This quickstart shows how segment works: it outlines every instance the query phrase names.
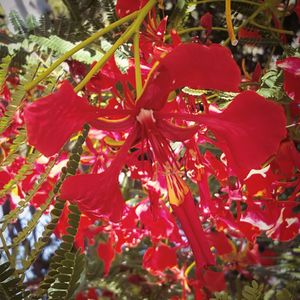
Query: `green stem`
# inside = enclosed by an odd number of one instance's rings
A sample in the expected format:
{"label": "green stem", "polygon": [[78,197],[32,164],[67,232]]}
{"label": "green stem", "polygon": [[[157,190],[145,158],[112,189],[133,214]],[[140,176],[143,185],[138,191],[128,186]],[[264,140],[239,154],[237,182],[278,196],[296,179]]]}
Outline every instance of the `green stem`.
{"label": "green stem", "polygon": [[156,4],[157,0],[150,0],[143,8],[139,10],[137,14],[137,18],[135,20],[125,32],[125,33],[120,36],[120,37],[115,43],[106,53],[94,66],[88,73],[85,77],[74,89],[75,93],[76,92],[80,91],[101,68],[120,46],[130,39],[139,29],[140,26],[148,12],[152,9],[152,7]]}
{"label": "green stem", "polygon": [[250,20],[250,23],[259,28],[264,30],[271,31],[284,34],[293,35],[294,35],[294,32],[292,31],[281,29],[265,26],[258,23],[252,20],[251,22]]}
{"label": "green stem", "polygon": [[51,65],[49,68],[34,80],[29,83],[25,85],[25,90],[28,91],[35,87],[35,86],[45,78],[55,69],[63,62],[66,60],[71,56],[83,48],[87,46],[105,34],[111,31],[122,24],[133,19],[137,16],[138,12],[133,12],[133,13],[111,24],[105,28],[102,29],[95,33],[85,40],[77,45],[73,48],[68,51]]}
{"label": "green stem", "polygon": [[135,68],[135,72],[136,90],[136,96],[137,100],[141,95],[142,91],[142,78],[141,73],[140,56],[139,49],[140,51],[139,44],[139,29],[134,35],[133,40],[134,54]]}

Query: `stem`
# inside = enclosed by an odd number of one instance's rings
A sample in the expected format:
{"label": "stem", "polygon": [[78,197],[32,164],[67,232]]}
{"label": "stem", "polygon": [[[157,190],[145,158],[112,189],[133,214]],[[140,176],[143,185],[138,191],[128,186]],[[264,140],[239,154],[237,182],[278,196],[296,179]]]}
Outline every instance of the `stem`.
{"label": "stem", "polygon": [[243,88],[241,87],[254,86],[258,86],[261,84],[257,82],[246,81],[248,82],[244,82],[240,83],[240,87]]}
{"label": "stem", "polygon": [[139,31],[135,31],[137,32],[134,35],[133,42],[134,52],[135,70],[136,91],[136,97],[137,99],[141,96],[142,92],[142,82],[141,69],[140,62],[139,43]]}
{"label": "stem", "polygon": [[[266,2],[265,2],[259,6],[253,13],[253,14],[246,19],[241,25],[237,27],[236,31],[237,31],[245,26],[250,22],[262,11],[268,8],[269,4]],[[230,38],[229,38],[225,40],[223,44],[224,46],[228,44],[230,40]]]}
{"label": "stem", "polygon": [[293,35],[294,35],[294,32],[292,31],[276,28],[265,26],[258,23],[254,21],[250,21],[250,23],[259,28],[264,30],[271,31],[284,34]]}
{"label": "stem", "polygon": [[133,19],[137,16],[138,12],[133,12],[133,13],[111,24],[105,28],[102,29],[95,33],[85,40],[77,45],[73,48],[68,51],[62,56],[58,59],[44,72],[34,80],[29,83],[25,85],[25,90],[28,91],[35,87],[36,85],[44,79],[55,69],[63,62],[69,58],[71,56],[83,48],[87,46],[105,34],[124,23]]}
{"label": "stem", "polygon": [[152,7],[156,4],[157,0],[150,0],[144,7],[137,12],[137,17],[135,20],[125,32],[106,53],[94,66],[88,73],[85,77],[74,89],[75,93],[81,90],[89,81],[102,67],[106,62],[114,53],[118,48],[120,46],[125,43],[128,39],[138,31],[140,26],[148,12],[152,9]]}
{"label": "stem", "polygon": [[235,32],[233,27],[231,15],[231,0],[225,0],[225,12],[227,28],[230,40],[232,45],[235,46],[236,46],[238,42],[235,36]]}

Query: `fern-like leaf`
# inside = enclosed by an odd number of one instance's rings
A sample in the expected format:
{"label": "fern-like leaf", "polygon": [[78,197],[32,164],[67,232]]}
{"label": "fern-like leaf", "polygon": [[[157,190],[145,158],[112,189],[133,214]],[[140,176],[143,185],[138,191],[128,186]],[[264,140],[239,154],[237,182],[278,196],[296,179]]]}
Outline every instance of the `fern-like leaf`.
{"label": "fern-like leaf", "polygon": [[223,291],[222,292],[216,293],[214,294],[214,298],[210,298],[210,300],[229,300],[231,299],[228,294],[229,293],[227,293]]}
{"label": "fern-like leaf", "polygon": [[47,167],[45,171],[35,183],[33,187],[25,198],[24,200],[18,202],[18,206],[14,209],[10,211],[7,215],[4,216],[3,220],[1,220],[1,223],[3,223],[1,230],[4,231],[9,223],[10,223],[17,219],[20,214],[22,213],[29,203],[41,186],[50,173],[56,162],[56,160],[52,160]]}
{"label": "fern-like leaf", "polygon": [[261,300],[263,297],[263,291],[264,285],[262,284],[259,285],[256,281],[253,280],[251,284],[244,287],[242,292],[243,300]]}
{"label": "fern-like leaf", "polygon": [[1,63],[0,66],[0,93],[2,93],[3,89],[6,79],[9,66],[12,59],[12,57],[11,56],[7,56],[3,58]]}
{"label": "fern-like leaf", "polygon": [[36,152],[29,155],[26,160],[25,164],[21,167],[16,176],[7,183],[0,192],[0,197],[2,197],[11,190],[12,190],[14,186],[24,179],[29,175],[32,174],[35,164],[36,160],[42,155],[40,153],[36,151]]}
{"label": "fern-like leaf", "polygon": [[11,164],[19,154],[18,151],[21,147],[21,146],[25,144],[27,136],[24,128],[20,128],[16,137],[13,141],[11,146],[10,146],[8,154],[4,161],[2,163],[3,166],[7,166]]}
{"label": "fern-like leaf", "polygon": [[[79,279],[73,269],[69,270],[66,269],[63,262],[67,259],[70,254],[74,259],[74,263],[73,265],[74,269],[82,265],[78,262],[84,258],[78,258],[71,252],[79,224],[80,218],[80,212],[76,205],[70,205],[69,208],[70,212],[68,216],[68,222],[69,226],[67,229],[67,234],[62,237],[63,242],[60,245],[51,261],[48,274],[44,279],[35,297],[39,298],[45,294],[47,294],[50,287],[56,289],[49,295],[51,300],[60,297],[64,299],[70,299],[77,288],[78,287],[77,282]],[[54,191],[54,192],[58,192],[62,182],[66,176],[75,174],[79,164],[80,156],[82,152],[82,146],[88,134],[89,129],[89,125],[84,125],[82,132],[78,137],[66,167],[62,173],[64,177]],[[54,208],[51,213],[53,226],[49,227],[49,223],[42,239],[39,239],[37,247],[41,248],[43,244],[47,241],[49,237],[48,233],[55,228],[55,225],[60,217],[61,214],[64,207],[64,202],[59,200],[56,203]],[[67,281],[69,284],[65,284]]]}
{"label": "fern-like leaf", "polygon": [[11,11],[9,15],[10,22],[11,22],[13,26],[15,31],[19,34],[21,34],[25,36],[27,32],[27,28],[25,23],[16,11]]}
{"label": "fern-like leaf", "polygon": [[26,92],[25,85],[33,79],[38,69],[38,65],[34,65],[36,66],[29,66],[31,67],[27,69],[27,72],[24,78],[19,85],[14,93],[14,94],[3,116],[0,121],[0,134],[2,134],[9,126],[11,124],[16,113],[22,104],[22,102],[26,95]]}
{"label": "fern-like leaf", "polygon": [[[71,49],[75,46],[74,44],[63,39],[57,36],[53,35],[48,38],[31,35],[29,38],[30,42],[33,42],[37,44],[42,51],[44,51],[48,52],[48,50],[52,50],[53,51],[59,55],[63,55],[63,54]],[[100,52],[96,51],[94,56],[89,52],[85,50],[82,49],[72,56],[74,59],[87,64],[90,64],[100,59],[102,55]]]}
{"label": "fern-like leaf", "polygon": [[21,284],[20,279],[20,278],[15,275],[15,269],[11,267],[9,262],[0,265],[0,299],[3,300],[21,300],[26,299],[29,293],[28,291],[25,291],[25,287]]}

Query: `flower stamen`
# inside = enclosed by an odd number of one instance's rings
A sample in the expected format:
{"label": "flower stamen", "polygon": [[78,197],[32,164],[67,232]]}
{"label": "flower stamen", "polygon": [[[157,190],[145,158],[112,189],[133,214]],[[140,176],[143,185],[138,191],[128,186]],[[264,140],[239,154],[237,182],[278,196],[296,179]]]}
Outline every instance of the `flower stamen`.
{"label": "flower stamen", "polygon": [[230,40],[232,45],[235,46],[238,44],[238,40],[236,38],[232,22],[231,13],[231,0],[226,0],[225,3],[225,10],[226,20],[227,28]]}

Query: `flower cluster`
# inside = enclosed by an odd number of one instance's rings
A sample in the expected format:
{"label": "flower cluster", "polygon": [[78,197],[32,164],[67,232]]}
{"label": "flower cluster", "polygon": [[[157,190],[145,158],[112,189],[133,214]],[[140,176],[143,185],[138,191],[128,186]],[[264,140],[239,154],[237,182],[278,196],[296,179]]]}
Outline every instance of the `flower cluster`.
{"label": "flower cluster", "polygon": [[[201,17],[200,24],[205,30],[206,44],[182,41],[174,29],[170,31],[171,43],[166,43],[167,16],[160,20],[154,9],[150,11],[138,37],[138,46],[134,43],[131,57],[127,59],[128,69],[122,71],[114,57],[110,57],[79,93],[74,90],[70,80],[61,80],[56,91],[33,102],[28,101],[9,129],[13,131],[21,124],[25,124],[28,143],[43,155],[34,165],[34,173],[17,186],[19,198],[25,197],[46,168],[46,162],[57,162],[57,168],[51,173],[30,202],[35,207],[42,205],[59,177],[59,167],[66,165],[67,152],[72,149],[72,139],[87,123],[91,128],[86,139],[83,153],[79,153],[80,167],[74,175],[67,174],[61,182],[59,198],[67,202],[55,232],[57,236],[65,235],[69,204],[76,204],[82,214],[74,244],[84,252],[86,244],[95,245],[99,257],[104,263],[104,274],[108,276],[112,261],[127,247],[135,247],[146,237],[153,244],[143,252],[143,267],[156,276],[181,281],[184,288],[191,287],[201,300],[204,285],[211,292],[225,289],[224,274],[226,270],[235,269],[245,273],[243,266],[250,262],[264,264],[273,263],[273,252],[266,262],[253,242],[262,233],[275,240],[290,241],[298,235],[300,230],[298,197],[300,189],[300,156],[287,130],[291,125],[299,123],[299,92],[300,61],[299,57],[290,57],[277,61],[277,68],[283,70],[284,92],[292,101],[289,106],[290,115],[288,120],[281,105],[260,95],[255,88],[243,89],[241,84],[246,79],[259,82],[262,71],[259,65],[251,76],[243,76],[229,49],[209,41],[213,18],[209,12]],[[191,247],[196,267],[196,280],[190,280],[187,271],[191,268],[177,263],[179,249],[187,249]],[[117,1],[116,12],[120,19],[143,8],[147,1]],[[1,189],[13,184],[12,178],[25,163],[21,158],[0,172]],[[74,82],[86,75],[86,66],[70,59],[69,69]],[[240,38],[261,35],[242,28],[238,34]],[[217,191],[211,191],[211,180],[217,180],[219,187]],[[227,95],[227,105],[217,105],[222,95]],[[10,102],[10,96],[5,87],[1,95]],[[90,289],[88,297],[97,299],[96,291]],[[98,233],[107,237],[99,242],[95,239]],[[227,263],[220,273],[220,261]],[[85,299],[80,293],[77,299]],[[165,275],[166,268],[172,273]],[[218,101],[210,101],[211,96]],[[128,190],[127,185],[135,186]]]}

